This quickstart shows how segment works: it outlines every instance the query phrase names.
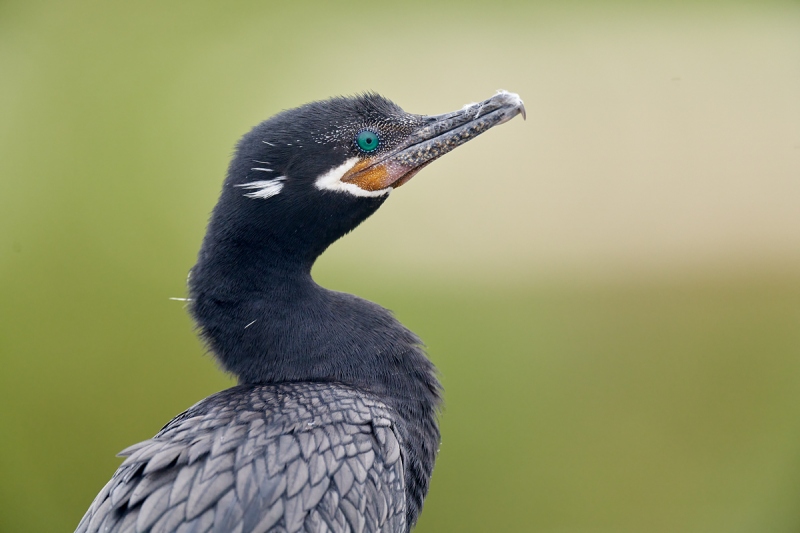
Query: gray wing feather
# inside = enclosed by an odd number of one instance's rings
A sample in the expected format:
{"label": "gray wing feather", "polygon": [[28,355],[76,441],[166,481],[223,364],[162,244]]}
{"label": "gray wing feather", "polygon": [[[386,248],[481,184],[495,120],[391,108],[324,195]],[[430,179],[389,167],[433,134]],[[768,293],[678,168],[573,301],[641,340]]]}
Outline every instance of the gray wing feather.
{"label": "gray wing feather", "polygon": [[119,454],[127,458],[90,506],[75,533],[115,532],[158,533],[176,532],[187,533],[345,532],[370,533],[407,532],[401,445],[391,411],[383,404],[347,387],[328,384],[290,384],[273,386],[238,386],[210,397],[174,419],[152,439],[127,448]]}

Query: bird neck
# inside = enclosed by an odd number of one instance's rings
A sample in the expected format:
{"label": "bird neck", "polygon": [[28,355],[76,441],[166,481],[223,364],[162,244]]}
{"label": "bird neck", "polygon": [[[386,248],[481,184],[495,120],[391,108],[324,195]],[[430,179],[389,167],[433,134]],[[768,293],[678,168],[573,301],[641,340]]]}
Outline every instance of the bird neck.
{"label": "bird neck", "polygon": [[240,383],[271,384],[290,382],[328,382],[346,385],[373,395],[398,413],[396,424],[404,440],[408,521],[412,525],[423,504],[440,439],[436,419],[441,399],[435,368],[425,355],[420,339],[380,306],[348,294],[326,290],[315,283],[310,274],[314,261],[331,243],[358,225],[381,204],[383,198],[362,200],[360,206],[347,206],[350,218],[336,217],[323,210],[309,210],[302,220],[276,216],[276,211],[254,210],[255,201],[229,210],[224,203],[238,200],[225,191],[214,213],[196,264],[189,278],[190,309],[205,340],[222,366],[237,377]]}
{"label": "bird neck", "polygon": [[270,242],[251,243],[222,239],[208,242],[208,235],[189,280],[191,311],[205,340],[223,367],[238,377],[240,383],[272,383],[306,381],[338,382],[375,394],[404,414],[433,418],[438,407],[440,387],[434,369],[421,347],[421,340],[392,316],[390,312],[375,304],[348,294],[328,290],[316,284],[310,274],[314,259],[289,253],[286,247]]}
{"label": "bird neck", "polygon": [[413,524],[420,511],[428,486],[440,440],[436,419],[441,400],[441,389],[435,369],[422,350],[420,339],[396,320],[388,311],[377,305],[351,295],[327,290],[317,285],[310,276],[310,269],[273,260],[260,263],[259,282],[255,287],[250,281],[252,272],[245,275],[242,270],[222,268],[227,264],[214,260],[199,263],[191,275],[191,308],[206,341],[224,368],[236,375],[241,383],[327,382],[343,384],[373,395],[397,412],[396,425],[404,441],[408,522]]}

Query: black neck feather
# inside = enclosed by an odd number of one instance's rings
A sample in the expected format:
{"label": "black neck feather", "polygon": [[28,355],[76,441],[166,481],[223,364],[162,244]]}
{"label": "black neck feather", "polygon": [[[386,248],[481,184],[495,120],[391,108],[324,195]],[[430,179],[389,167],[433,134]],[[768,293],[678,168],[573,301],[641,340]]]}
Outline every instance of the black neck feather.
{"label": "black neck feather", "polygon": [[[282,213],[278,202],[269,210],[257,200],[242,198],[240,194],[224,193],[212,217],[207,234],[189,281],[191,309],[205,340],[224,368],[236,375],[241,383],[273,383],[303,381],[323,381],[340,382],[374,394],[402,412],[435,411],[439,400],[439,387],[434,368],[425,355],[419,338],[395,319],[389,311],[375,304],[348,294],[327,290],[316,284],[309,273],[315,259],[329,244],[354,227],[378,208],[384,199],[349,198],[347,194],[331,193],[343,201],[359,203],[335,211],[350,213],[349,218],[333,217],[322,209],[311,210],[296,217]],[[232,210],[229,202],[241,202]]]}

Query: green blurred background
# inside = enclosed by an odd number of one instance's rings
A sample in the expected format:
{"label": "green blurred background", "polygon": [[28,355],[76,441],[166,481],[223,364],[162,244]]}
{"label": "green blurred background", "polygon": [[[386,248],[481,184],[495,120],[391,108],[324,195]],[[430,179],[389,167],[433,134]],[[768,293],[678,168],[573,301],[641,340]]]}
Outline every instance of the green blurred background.
{"label": "green blurred background", "polygon": [[166,421],[196,401],[231,384],[197,342],[180,298],[234,143],[250,126],[282,109],[337,94],[376,89],[413,113],[443,113],[489,96],[501,88],[520,93],[528,108],[528,122],[517,119],[443,158],[397,192],[376,216],[329,251],[314,270],[320,284],[372,299],[391,309],[426,341],[446,388],[442,449],[418,531],[659,532],[800,532],[800,5],[796,2],[461,2],[351,3],[24,1],[0,1],[0,531],[6,532],[70,531],[119,463],[114,453],[155,433]]}

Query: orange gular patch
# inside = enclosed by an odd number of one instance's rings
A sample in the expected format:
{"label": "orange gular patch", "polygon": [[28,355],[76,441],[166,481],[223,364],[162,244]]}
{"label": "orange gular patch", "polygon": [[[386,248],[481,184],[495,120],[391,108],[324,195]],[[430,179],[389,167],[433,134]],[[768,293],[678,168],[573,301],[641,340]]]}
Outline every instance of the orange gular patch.
{"label": "orange gular patch", "polygon": [[376,163],[369,159],[364,159],[355,164],[341,179],[342,182],[351,183],[366,191],[376,191],[392,187],[397,187],[409,179],[414,174],[416,169],[410,168],[392,161],[387,161]]}

